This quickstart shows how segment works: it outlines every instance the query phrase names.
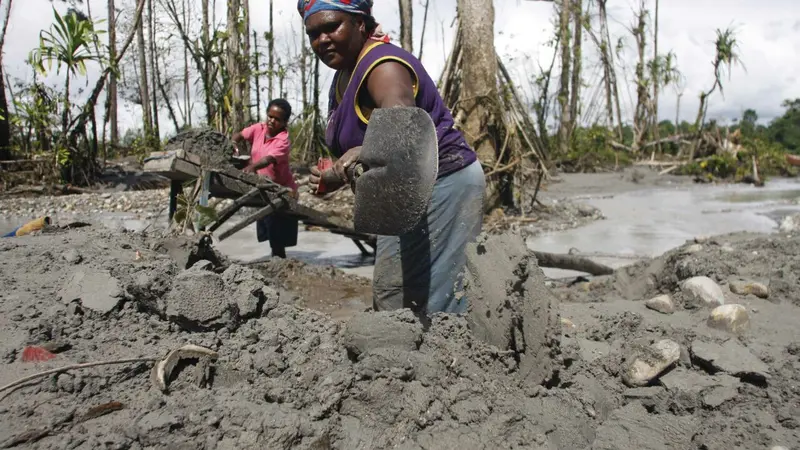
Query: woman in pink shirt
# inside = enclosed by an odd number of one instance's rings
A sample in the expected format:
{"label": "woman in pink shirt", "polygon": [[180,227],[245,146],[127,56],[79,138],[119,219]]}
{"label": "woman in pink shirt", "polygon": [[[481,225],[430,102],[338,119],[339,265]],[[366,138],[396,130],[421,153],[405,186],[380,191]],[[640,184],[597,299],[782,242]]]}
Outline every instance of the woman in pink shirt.
{"label": "woman in pink shirt", "polygon": [[[265,123],[256,123],[233,135],[232,139],[236,145],[243,141],[248,141],[252,145],[250,162],[242,171],[250,173],[255,173],[269,178],[273,181],[292,190],[292,194],[296,196],[298,187],[290,168],[290,159],[291,145],[288,133],[286,128],[291,114],[291,107],[285,99],[274,99],[269,103],[267,111],[267,119]],[[269,216],[257,222],[257,234],[258,242],[269,240],[273,256],[286,258],[285,248],[297,245],[298,225],[297,219],[277,213]]]}

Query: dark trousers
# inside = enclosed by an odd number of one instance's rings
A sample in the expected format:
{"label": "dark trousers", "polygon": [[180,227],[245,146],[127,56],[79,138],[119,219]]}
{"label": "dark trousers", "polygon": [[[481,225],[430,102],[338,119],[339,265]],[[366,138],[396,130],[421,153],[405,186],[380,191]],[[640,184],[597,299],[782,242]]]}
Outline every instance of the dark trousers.
{"label": "dark trousers", "polygon": [[257,238],[259,242],[269,241],[273,256],[284,258],[286,257],[285,248],[296,246],[299,230],[299,222],[297,218],[284,215],[280,213],[275,213],[256,222],[257,228]]}

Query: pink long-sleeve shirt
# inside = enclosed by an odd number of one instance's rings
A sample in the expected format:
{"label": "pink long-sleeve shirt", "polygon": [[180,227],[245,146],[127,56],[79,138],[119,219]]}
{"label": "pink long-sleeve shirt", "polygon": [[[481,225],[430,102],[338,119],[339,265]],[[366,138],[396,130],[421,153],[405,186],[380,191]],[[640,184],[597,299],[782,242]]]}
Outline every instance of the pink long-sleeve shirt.
{"label": "pink long-sleeve shirt", "polygon": [[248,127],[241,131],[242,137],[251,143],[252,147],[251,154],[251,163],[254,164],[266,156],[274,156],[278,162],[256,172],[260,175],[268,177],[280,185],[291,188],[295,192],[298,188],[290,168],[290,160],[291,144],[289,138],[288,132],[285,130],[273,137],[269,135],[268,127],[263,123],[258,123]]}

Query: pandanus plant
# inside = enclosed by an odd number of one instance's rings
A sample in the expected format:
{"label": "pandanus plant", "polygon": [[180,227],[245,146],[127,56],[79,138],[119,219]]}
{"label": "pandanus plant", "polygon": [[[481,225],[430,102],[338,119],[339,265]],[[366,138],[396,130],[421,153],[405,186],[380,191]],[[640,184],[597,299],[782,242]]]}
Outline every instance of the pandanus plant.
{"label": "pandanus plant", "polygon": [[62,113],[62,138],[67,135],[69,126],[71,105],[69,96],[72,77],[77,76],[86,76],[88,62],[103,62],[102,54],[92,52],[97,37],[106,31],[96,30],[94,23],[73,10],[62,16],[53,8],[55,23],[47,30],[41,30],[39,46],[30,53],[30,60],[36,70],[44,74],[50,71],[56,65],[56,73],[60,74],[62,67],[65,67],[64,96],[64,109]]}

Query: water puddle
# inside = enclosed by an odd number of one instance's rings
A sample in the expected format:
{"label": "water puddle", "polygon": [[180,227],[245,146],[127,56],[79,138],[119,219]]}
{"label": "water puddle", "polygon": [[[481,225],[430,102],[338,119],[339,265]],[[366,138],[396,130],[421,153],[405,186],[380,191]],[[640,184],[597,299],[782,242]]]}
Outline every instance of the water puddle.
{"label": "water puddle", "polygon": [[[775,231],[778,222],[787,215],[800,211],[800,205],[791,204],[800,197],[800,184],[795,180],[772,180],[766,187],[760,188],[744,185],[728,185],[718,186],[698,185],[669,189],[651,189],[608,196],[598,195],[585,201],[600,209],[607,218],[577,229],[541,235],[528,240],[529,247],[542,251],[561,253],[569,251],[590,256],[597,261],[616,267],[629,264],[639,258],[656,256],[695,237],[716,235],[740,231],[767,232]],[[575,272],[546,269],[546,275],[553,277],[577,276]]]}

